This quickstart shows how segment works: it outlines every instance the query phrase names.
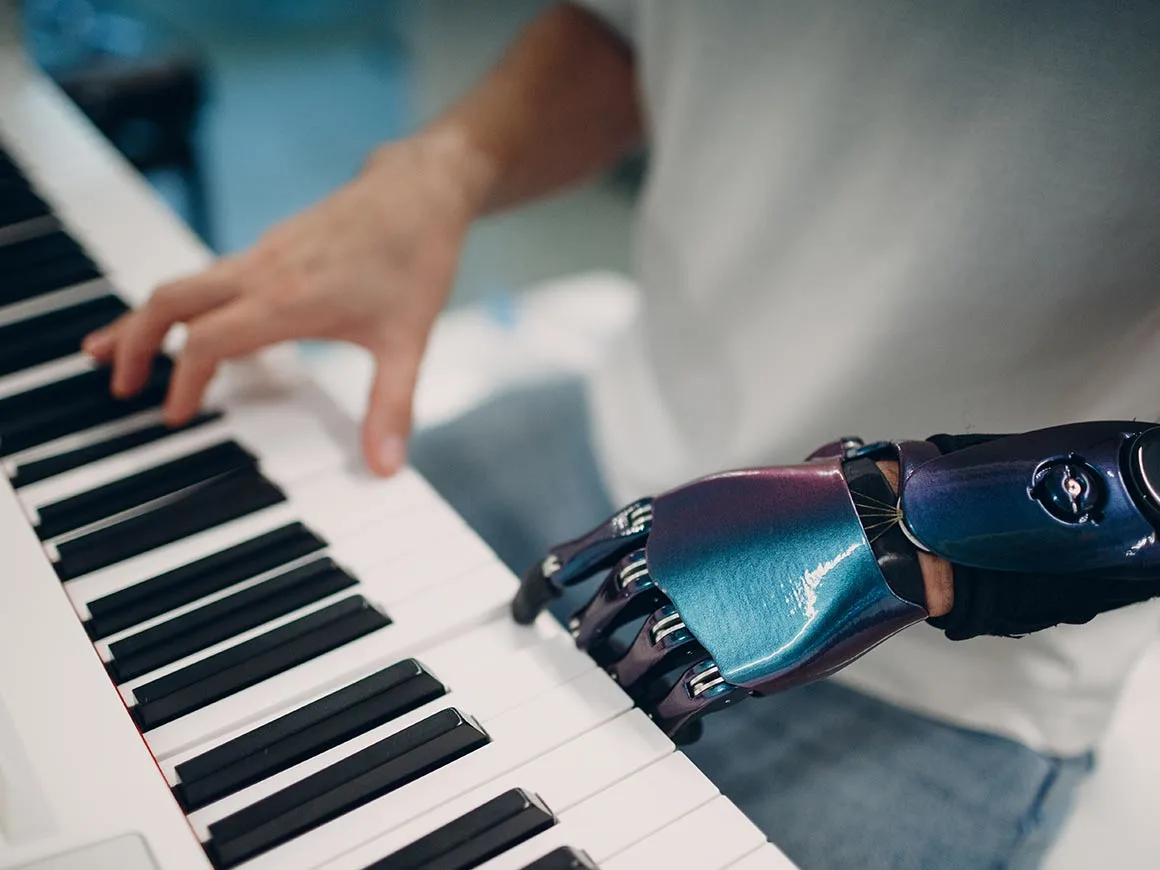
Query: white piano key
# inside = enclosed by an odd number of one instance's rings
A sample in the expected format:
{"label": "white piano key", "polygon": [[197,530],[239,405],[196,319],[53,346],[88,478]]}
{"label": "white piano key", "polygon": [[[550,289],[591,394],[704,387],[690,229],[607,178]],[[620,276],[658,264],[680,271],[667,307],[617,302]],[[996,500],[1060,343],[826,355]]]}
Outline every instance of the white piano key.
{"label": "white piano key", "polygon": [[536,699],[596,667],[586,656],[572,656],[565,638],[561,637],[538,646],[516,652],[493,662],[486,679],[479,674],[456,681],[447,680],[448,690],[446,695],[404,715],[191,814],[189,818],[198,836],[204,840],[208,838],[207,826],[295,783],[347,757],[444,709],[454,707],[484,725],[486,731],[493,720]]}
{"label": "white piano key", "polygon": [[492,663],[506,656],[532,648],[547,649],[546,644],[553,644],[553,667],[559,667],[571,673],[576,664],[572,661],[574,652],[584,658],[589,658],[576,649],[571,639],[550,616],[544,615],[530,626],[521,626],[501,614],[416,653],[416,657],[429,668],[435,677],[452,686],[487,681],[492,670]]}
{"label": "white piano key", "polygon": [[[466,631],[458,637],[424,650],[414,656],[438,679],[451,689],[469,684],[480,678],[492,663],[522,651],[543,647],[546,643],[571,642],[553,620],[540,618],[531,626],[519,626],[510,620],[494,620]],[[375,661],[345,676],[341,684],[329,686],[290,705],[167,757],[159,765],[171,786],[177,782],[176,766],[334,692],[368,675],[405,659],[408,655],[401,655],[392,660]]]}
{"label": "white piano key", "polygon": [[728,870],[798,870],[791,860],[774,845],[768,842],[735,863],[728,865]]}
{"label": "white piano key", "polygon": [[[407,505],[407,515],[414,521],[408,524],[408,535],[385,534],[382,527],[372,526],[367,528],[347,529],[334,540],[341,545],[341,556],[336,555],[352,572],[360,575],[374,570],[384,563],[409,553],[430,548],[452,548],[452,542],[472,533],[457,515],[448,512],[445,506],[426,498]],[[480,543],[473,549],[491,555],[490,551]]]}
{"label": "white piano key", "polygon": [[39,295],[32,298],[0,307],[0,326],[4,326],[103,296],[115,292],[107,280],[103,278],[98,278]]}
{"label": "white piano key", "polygon": [[366,536],[358,542],[360,551],[352,552],[351,542],[342,541],[331,549],[332,558],[375,591],[376,596],[385,602],[402,600],[411,595],[420,594],[433,584],[465,575],[471,570],[494,562],[495,556],[487,546],[465,526],[447,529],[433,515],[424,530],[434,533],[403,537],[397,536],[391,541],[398,547],[384,546],[381,534]]}
{"label": "white piano key", "polygon": [[[583,849],[603,868],[611,857],[718,797],[717,789],[683,754],[674,753],[561,814],[557,825],[480,866],[480,870],[519,870],[562,845]],[[647,863],[630,865],[635,868],[666,866]]]}
{"label": "white piano key", "polygon": [[347,684],[353,674],[363,673],[371,663],[380,662],[384,665],[418,652],[483,621],[506,607],[513,589],[509,573],[499,565],[441,586],[424,595],[412,597],[388,612],[393,624],[147,733],[144,738],[159,761],[245,723],[285,708],[328,687]]}
{"label": "white piano key", "polygon": [[259,456],[262,473],[280,486],[309,480],[322,473],[337,469],[350,462],[350,457],[326,430],[318,418],[306,409],[296,406],[291,397],[271,401],[236,404],[227,401],[222,406],[235,439]]}
{"label": "white piano key", "polygon": [[[285,488],[303,523],[328,539],[378,528],[384,536],[396,534],[414,534],[415,524],[407,522],[408,516],[418,516],[421,508],[430,507],[431,511],[441,511],[451,518],[454,514],[415,471],[407,468],[390,478],[375,477],[367,470],[343,468],[330,475]],[[379,525],[389,519],[390,523]]]}
{"label": "white piano key", "polygon": [[[643,867],[662,867],[668,870],[715,870],[726,867],[760,847],[766,838],[731,801],[721,796],[602,863],[602,870],[636,870]],[[768,867],[780,865],[761,864],[756,866]],[[781,868],[793,866],[782,863]]]}
{"label": "white piano key", "polygon": [[639,710],[631,710],[527,764],[468,793],[445,803],[428,813],[324,865],[320,870],[360,870],[416,841],[510,789],[521,788],[538,795],[549,810],[558,815],[673,752],[673,743]]}
{"label": "white piano key", "polygon": [[377,832],[388,831],[597,728],[630,709],[631,701],[601,670],[594,670],[492,720],[484,726],[491,738],[491,742],[452,763],[243,864],[246,870],[292,870],[312,868],[374,837]]}
{"label": "white piano key", "polygon": [[0,399],[21,393],[95,369],[97,364],[86,355],[79,353],[1,377],[0,378]]}

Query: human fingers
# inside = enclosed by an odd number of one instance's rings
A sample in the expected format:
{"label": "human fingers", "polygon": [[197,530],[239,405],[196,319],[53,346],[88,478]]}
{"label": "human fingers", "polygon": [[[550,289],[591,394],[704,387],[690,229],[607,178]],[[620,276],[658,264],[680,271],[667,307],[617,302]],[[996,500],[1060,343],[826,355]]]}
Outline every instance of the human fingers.
{"label": "human fingers", "polygon": [[83,339],[81,350],[98,362],[107,363],[112,359],[116,346],[119,333],[132,312],[128,312],[105,326],[91,332]]}
{"label": "human fingers", "polygon": [[165,404],[165,418],[170,425],[179,425],[188,421],[197,411],[207,386],[222,361],[251,353],[265,346],[296,336],[284,323],[270,316],[266,305],[251,298],[245,298],[223,306],[190,322],[185,344],[176,362]]}
{"label": "human fingers", "polygon": [[363,425],[363,447],[366,460],[371,469],[380,475],[389,476],[398,472],[405,465],[407,440],[411,428],[413,400],[419,365],[420,351],[384,349],[376,355],[376,373],[369,397],[367,413]]}
{"label": "human fingers", "polygon": [[112,392],[117,396],[126,397],[135,394],[145,383],[153,360],[170,328],[177,323],[187,321],[219,306],[236,296],[240,290],[232,263],[223,261],[200,275],[161,285],[142,308],[123,316],[107,334],[94,337],[92,342],[102,354],[103,361],[113,360]]}

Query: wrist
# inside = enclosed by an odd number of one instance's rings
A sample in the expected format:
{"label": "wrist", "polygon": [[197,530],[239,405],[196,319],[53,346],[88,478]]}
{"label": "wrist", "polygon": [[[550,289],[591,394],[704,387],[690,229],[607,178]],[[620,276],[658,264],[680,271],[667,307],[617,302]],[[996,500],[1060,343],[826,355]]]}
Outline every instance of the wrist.
{"label": "wrist", "polygon": [[382,184],[387,196],[398,184],[397,164],[393,157],[397,149],[404,148],[410,152],[409,170],[422,176],[427,184],[439,189],[464,223],[469,223],[485,212],[499,175],[496,163],[482,148],[477,147],[463,125],[452,119],[444,119],[403,141],[383,144],[374,149],[368,156],[359,177],[361,182],[374,186]]}
{"label": "wrist", "polygon": [[[930,617],[939,617],[949,612],[953,605],[954,592],[953,583],[953,567],[949,561],[933,554],[919,550],[917,555],[922,575],[925,595],[926,608]],[[898,488],[899,470],[898,463],[891,461],[880,461],[876,463],[896,494]]]}

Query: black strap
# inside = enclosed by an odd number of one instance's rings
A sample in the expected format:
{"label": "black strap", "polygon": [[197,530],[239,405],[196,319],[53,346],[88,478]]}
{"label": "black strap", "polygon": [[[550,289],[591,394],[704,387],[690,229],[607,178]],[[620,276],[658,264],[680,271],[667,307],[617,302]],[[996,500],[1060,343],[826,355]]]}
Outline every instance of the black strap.
{"label": "black strap", "polygon": [[963,640],[982,635],[1017,637],[1062,623],[1082,625],[1101,613],[1160,596],[1160,580],[1141,581],[1124,579],[1022,574],[980,569],[956,565],[954,569],[954,601],[951,612],[941,617],[929,619],[930,624],[943,630],[949,640]]}

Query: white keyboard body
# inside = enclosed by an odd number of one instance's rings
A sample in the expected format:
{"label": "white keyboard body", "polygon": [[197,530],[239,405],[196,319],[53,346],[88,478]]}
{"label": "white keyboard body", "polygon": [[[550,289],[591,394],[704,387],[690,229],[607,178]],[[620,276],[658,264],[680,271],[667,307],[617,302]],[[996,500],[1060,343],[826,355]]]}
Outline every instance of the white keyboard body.
{"label": "white keyboard body", "polygon": [[[211,405],[227,410],[225,420],[69,471],[16,492],[0,477],[0,868],[207,870],[213,866],[201,844],[214,823],[440,710],[459,706],[491,735],[491,744],[290,840],[236,864],[246,868],[363,868],[511,787],[538,791],[560,822],[481,866],[521,868],[560,845],[585,849],[600,867],[785,868],[792,866],[669,742],[546,616],[534,628],[517,628],[505,615],[516,580],[412,470],[386,482],[359,472],[354,425],[327,403],[287,350],[276,350],[232,369],[215,387]],[[231,639],[115,687],[101,662],[123,631],[94,644],[81,627],[93,600],[297,518],[331,542],[330,555],[360,579],[358,590],[395,621],[386,627],[141,735],[127,709],[138,686],[245,638]],[[70,235],[82,243],[123,299],[137,305],[161,282],[206,266],[209,254],[71,105],[0,36],[0,145],[22,169]],[[263,472],[286,491],[289,502],[62,583],[32,527],[40,508],[229,435],[260,456]],[[170,793],[178,764],[378,668],[413,654],[449,687],[448,695],[187,814]],[[80,355],[16,375],[0,376],[0,398],[90,367]],[[244,633],[251,637],[348,596],[347,589]],[[0,305],[0,327],[37,313],[34,304]],[[44,227],[0,228],[0,246]],[[53,305],[77,301],[106,287],[59,295]],[[695,849],[683,844],[681,826],[689,826]]]}

